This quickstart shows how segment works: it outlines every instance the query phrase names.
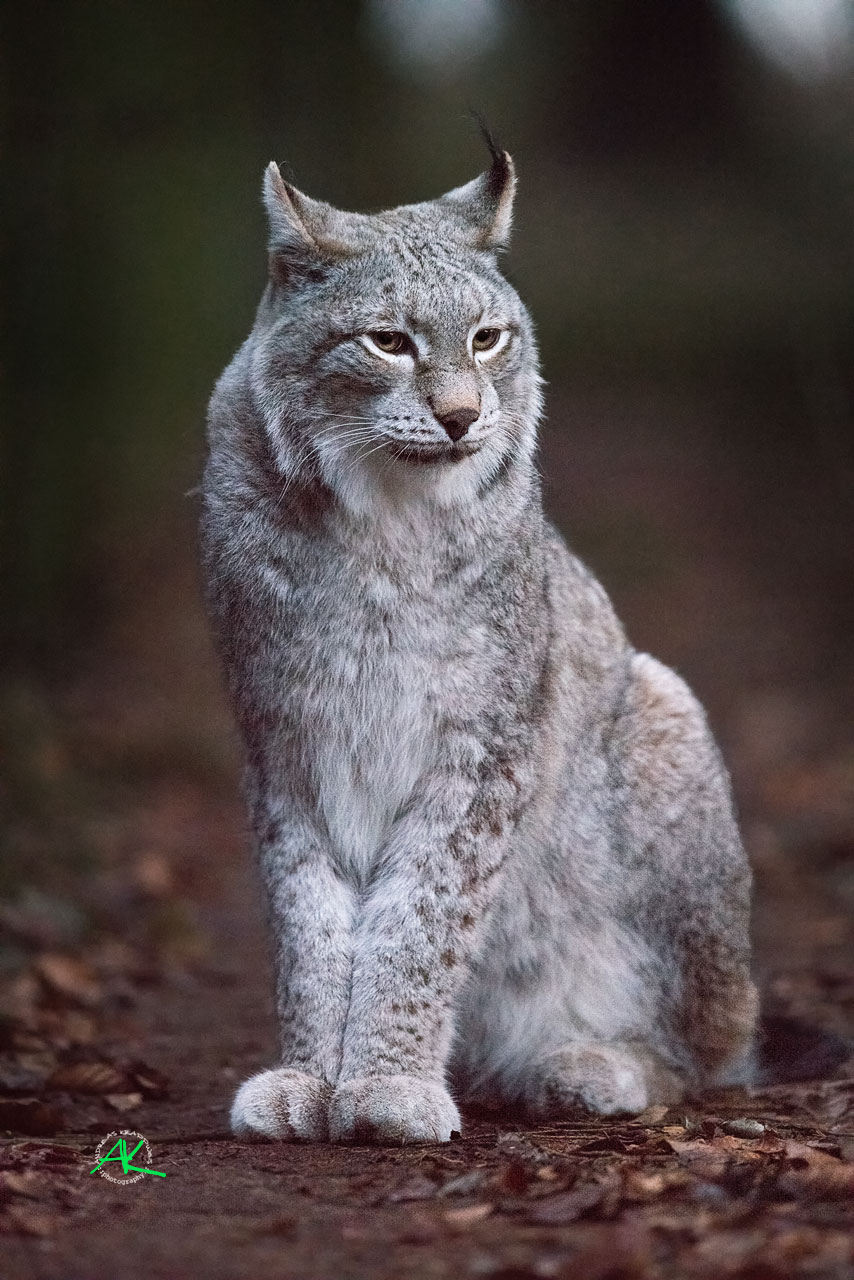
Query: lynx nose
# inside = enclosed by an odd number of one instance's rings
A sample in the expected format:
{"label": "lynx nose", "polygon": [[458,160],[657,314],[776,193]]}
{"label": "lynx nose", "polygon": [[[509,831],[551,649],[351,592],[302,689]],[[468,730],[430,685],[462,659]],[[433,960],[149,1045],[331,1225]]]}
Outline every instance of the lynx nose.
{"label": "lynx nose", "polygon": [[466,407],[461,407],[445,413],[435,415],[452,441],[459,441],[467,432],[469,427],[479,416],[479,410]]}

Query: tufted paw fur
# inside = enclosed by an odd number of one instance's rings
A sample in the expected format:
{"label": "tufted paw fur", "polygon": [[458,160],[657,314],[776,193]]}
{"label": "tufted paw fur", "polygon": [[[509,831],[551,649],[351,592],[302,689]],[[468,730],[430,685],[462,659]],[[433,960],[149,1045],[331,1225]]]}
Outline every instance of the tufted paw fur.
{"label": "tufted paw fur", "polygon": [[525,1084],[524,1103],[529,1117],[534,1120],[555,1119],[579,1110],[605,1115],[639,1114],[652,1103],[677,1102],[683,1091],[674,1073],[654,1061],[651,1055],[627,1046],[580,1044],[567,1046],[551,1054],[533,1067]]}
{"label": "tufted paw fur", "polygon": [[288,1068],[277,1068],[260,1072],[246,1080],[238,1090],[231,1108],[230,1119],[233,1132],[238,1136],[256,1140],[265,1138],[283,1141],[326,1141],[328,1137],[327,1109],[333,1088],[324,1081],[300,1070]]}
{"label": "tufted paw fur", "polygon": [[329,1110],[330,1139],[338,1142],[367,1143],[394,1145],[410,1143],[436,1143],[449,1141],[452,1132],[460,1130],[461,1120],[455,1103],[442,1085],[412,1076],[402,1074],[353,1079],[340,1085],[335,1092]]}

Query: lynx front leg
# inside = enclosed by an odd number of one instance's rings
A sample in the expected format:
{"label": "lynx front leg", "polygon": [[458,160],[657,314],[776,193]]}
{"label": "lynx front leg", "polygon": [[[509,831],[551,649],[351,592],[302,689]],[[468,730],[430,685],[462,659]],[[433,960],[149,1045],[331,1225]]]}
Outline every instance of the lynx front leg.
{"label": "lynx front leg", "polygon": [[460,886],[424,874],[420,883],[397,870],[370,899],[359,930],[341,1076],[330,1109],[330,1137],[338,1141],[445,1142],[461,1124],[458,1109],[444,1086],[444,1067],[451,1036],[450,1005],[456,982],[454,970],[464,964],[463,917],[458,908]]}
{"label": "lynx front leg", "polygon": [[352,893],[335,873],[323,841],[310,823],[290,818],[280,821],[267,820],[260,848],[276,954],[276,987],[282,1066],[253,1075],[239,1089],[231,1110],[231,1124],[236,1134],[292,1141],[324,1141],[328,1135],[328,1104],[339,1073],[352,967],[351,933],[353,910]]}
{"label": "lynx front leg", "polygon": [[518,818],[523,787],[507,759],[488,768],[478,764],[461,765],[431,780],[419,803],[399,821],[381,858],[384,872],[367,903],[356,934],[352,994],[345,1035],[341,1074],[329,1111],[330,1138],[337,1141],[444,1142],[461,1126],[458,1110],[445,1086],[445,1067],[451,1042],[453,1002],[474,949],[510,831]]}

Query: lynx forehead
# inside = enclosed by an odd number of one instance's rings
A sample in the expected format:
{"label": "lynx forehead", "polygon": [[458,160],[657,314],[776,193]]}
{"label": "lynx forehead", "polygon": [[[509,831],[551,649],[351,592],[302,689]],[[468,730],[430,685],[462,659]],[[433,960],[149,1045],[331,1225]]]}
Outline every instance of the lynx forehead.
{"label": "lynx forehead", "polygon": [[438,199],[374,215],[343,213],[297,192],[272,165],[266,176],[270,277],[254,329],[220,380],[211,400],[202,535],[209,604],[246,750],[246,788],[274,935],[280,1052],[275,1066],[243,1083],[231,1111],[236,1133],[290,1140],[446,1141],[461,1124],[456,1098],[514,1104],[539,1120],[586,1110],[613,1115],[676,1100],[689,1088],[751,1076],[756,1002],[749,971],[749,872],[732,813],[728,782],[699,705],[676,674],[631,649],[604,591],[545,520],[533,454],[541,399],[536,350],[527,311],[498,270],[496,254],[508,239],[515,178],[510,157],[496,149],[488,173]]}

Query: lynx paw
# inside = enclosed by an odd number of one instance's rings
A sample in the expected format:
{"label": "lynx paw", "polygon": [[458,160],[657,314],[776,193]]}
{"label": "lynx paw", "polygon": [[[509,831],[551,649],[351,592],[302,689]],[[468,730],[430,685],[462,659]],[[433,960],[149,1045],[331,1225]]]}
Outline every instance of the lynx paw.
{"label": "lynx paw", "polygon": [[[641,1055],[635,1055],[630,1049],[611,1045],[571,1045],[552,1053],[533,1068],[525,1087],[524,1102],[530,1118],[538,1120],[557,1118],[580,1109],[604,1115],[639,1114],[649,1105],[649,1071]],[[674,1092],[674,1077],[664,1070],[655,1081],[655,1102],[665,1102]]]}
{"label": "lynx paw", "polygon": [[448,1092],[439,1084],[412,1076],[400,1074],[350,1080],[338,1087],[333,1096],[329,1111],[329,1130],[332,1141],[393,1145],[448,1142],[453,1131],[459,1131],[461,1126],[459,1112]]}
{"label": "lynx paw", "polygon": [[288,1068],[279,1068],[260,1072],[244,1082],[236,1094],[230,1113],[231,1127],[236,1136],[254,1139],[266,1138],[284,1141],[326,1141],[328,1137],[327,1111],[332,1089],[326,1082],[299,1070]]}

